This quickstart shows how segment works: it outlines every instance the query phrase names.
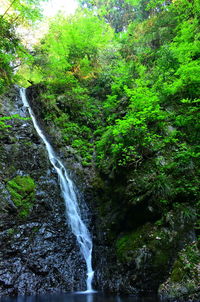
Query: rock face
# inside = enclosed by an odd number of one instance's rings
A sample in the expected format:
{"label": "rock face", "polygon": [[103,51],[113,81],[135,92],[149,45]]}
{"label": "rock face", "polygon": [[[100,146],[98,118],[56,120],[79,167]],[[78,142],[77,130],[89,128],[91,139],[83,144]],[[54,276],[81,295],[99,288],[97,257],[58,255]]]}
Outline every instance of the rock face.
{"label": "rock face", "polygon": [[104,291],[126,294],[152,295],[157,293],[165,301],[200,301],[200,290],[199,286],[200,282],[200,256],[197,237],[194,227],[196,219],[196,213],[194,208],[190,205],[185,204],[171,210],[160,217],[150,210],[148,214],[142,206],[133,205],[128,208],[123,206],[123,197],[119,193],[120,182],[111,185],[112,179],[105,181],[104,187],[102,187],[102,182],[96,178],[95,186],[98,191],[98,196],[96,196],[96,209],[97,213],[96,232],[94,258],[95,263],[97,287]]}
{"label": "rock face", "polygon": [[176,259],[172,266],[171,273],[167,279],[164,283],[160,285],[159,290],[159,295],[163,298],[168,298],[181,301],[185,301],[187,298],[187,301],[199,301],[200,287],[199,289],[200,267],[200,257],[197,242],[193,241],[190,245],[186,245],[178,254]]}
{"label": "rock face", "polygon": [[[176,213],[168,213],[171,218],[171,222],[166,223],[166,227],[155,226],[153,223],[147,223],[139,227],[135,230],[124,235],[119,236],[117,240],[113,240],[111,231],[104,229],[105,233],[100,237],[100,231],[95,241],[95,259],[97,275],[97,286],[104,291],[124,294],[149,295],[158,293],[160,297],[168,301],[199,301],[199,288],[200,266],[199,268],[200,257],[195,234],[193,230],[188,230],[186,221],[181,220]],[[172,224],[176,220],[176,225]]]}
{"label": "rock face", "polygon": [[12,117],[6,122],[12,127],[0,130],[1,141],[0,146],[0,243],[1,247],[0,254],[0,296],[7,295],[29,295],[38,293],[83,290],[85,289],[85,264],[79,251],[76,241],[67,224],[65,216],[65,210],[59,187],[57,181],[57,176],[50,165],[45,148],[43,144],[38,137],[19,97],[19,93],[17,89],[12,89],[7,94],[1,97],[0,104],[1,116],[9,116],[19,114],[20,118]]}

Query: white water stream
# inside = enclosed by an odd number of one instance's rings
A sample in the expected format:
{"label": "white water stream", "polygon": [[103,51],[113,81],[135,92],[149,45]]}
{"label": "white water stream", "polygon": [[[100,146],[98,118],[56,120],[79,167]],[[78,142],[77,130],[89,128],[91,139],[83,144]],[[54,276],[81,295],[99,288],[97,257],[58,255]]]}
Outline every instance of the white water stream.
{"label": "white water stream", "polygon": [[92,286],[92,282],[94,274],[92,267],[92,240],[89,232],[86,226],[81,218],[81,215],[77,199],[77,197],[72,180],[70,179],[66,170],[62,162],[57,156],[49,142],[47,140],[43,132],[40,128],[38,124],[34,114],[28,102],[26,95],[26,91],[23,87],[20,90],[20,95],[23,103],[25,107],[27,107],[35,128],[38,134],[41,138],[46,146],[49,158],[50,161],[56,171],[58,175],[60,187],[65,203],[66,211],[66,215],[68,219],[68,222],[74,235],[76,236],[82,254],[85,260],[87,268],[87,288],[86,292],[93,292]]}

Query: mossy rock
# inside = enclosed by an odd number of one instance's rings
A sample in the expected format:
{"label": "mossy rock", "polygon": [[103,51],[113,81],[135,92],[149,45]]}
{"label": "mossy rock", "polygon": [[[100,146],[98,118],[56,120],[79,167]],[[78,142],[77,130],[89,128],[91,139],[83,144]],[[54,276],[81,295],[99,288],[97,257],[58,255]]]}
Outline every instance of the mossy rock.
{"label": "mossy rock", "polygon": [[187,246],[179,253],[179,257],[178,258],[175,262],[171,273],[171,281],[174,282],[179,282],[184,281],[185,278],[190,278],[191,276],[194,278],[198,278],[199,274],[200,253],[196,242],[193,243]]}
{"label": "mossy rock", "polygon": [[8,235],[11,237],[15,234],[16,230],[13,228],[11,228],[7,230]]}
{"label": "mossy rock", "polygon": [[19,211],[19,216],[23,218],[27,217],[28,216],[33,205],[33,204],[35,197],[35,183],[33,179],[29,176],[17,176],[11,180],[7,182],[7,188],[11,195],[11,197],[14,203],[18,209]]}
{"label": "mossy rock", "polygon": [[[120,261],[125,262],[131,260],[132,256],[133,256],[131,252],[132,252],[136,249],[142,247],[142,236],[144,231],[145,231],[143,227],[141,228],[139,228],[133,232],[132,232],[121,237],[117,240],[116,245],[117,255]],[[148,228],[148,225],[145,226],[146,232]]]}
{"label": "mossy rock", "polygon": [[200,254],[196,240],[186,246],[178,253],[177,258],[174,263],[172,267],[171,273],[167,280],[160,286],[159,291],[160,296],[169,298],[174,299],[182,297],[185,297],[184,302],[188,297],[188,301],[199,301],[199,290],[200,278],[199,272]]}
{"label": "mossy rock", "polygon": [[169,237],[168,239],[169,234],[165,232],[162,228],[155,227],[153,224],[148,223],[141,227],[140,227],[133,232],[127,234],[123,236],[116,241],[116,249],[118,260],[124,263],[128,263],[138,257],[138,251],[145,247],[146,250],[148,250],[151,256],[148,260],[152,267],[157,268],[165,268],[168,264],[171,254],[171,246],[169,243]]}
{"label": "mossy rock", "polygon": [[183,277],[184,279],[185,271],[184,266],[181,260],[180,262],[180,259],[177,259],[174,264],[172,273],[171,274],[171,281],[174,282],[178,282],[182,281]]}

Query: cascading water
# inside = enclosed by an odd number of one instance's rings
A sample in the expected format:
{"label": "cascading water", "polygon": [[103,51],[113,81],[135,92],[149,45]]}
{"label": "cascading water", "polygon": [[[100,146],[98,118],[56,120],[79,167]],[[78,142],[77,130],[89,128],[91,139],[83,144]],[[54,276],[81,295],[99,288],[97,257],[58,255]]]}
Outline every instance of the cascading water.
{"label": "cascading water", "polygon": [[50,161],[56,171],[58,175],[60,187],[65,203],[66,210],[66,214],[68,221],[73,233],[76,237],[82,254],[85,260],[87,268],[87,288],[86,292],[93,292],[92,286],[92,282],[94,274],[92,267],[92,240],[89,232],[86,226],[81,218],[81,215],[77,199],[76,193],[74,189],[73,183],[69,177],[66,170],[64,166],[60,160],[57,156],[49,142],[47,140],[44,134],[40,128],[38,124],[34,114],[28,102],[26,95],[26,91],[23,87],[20,90],[20,95],[24,106],[28,108],[31,117],[35,128],[38,134],[41,138],[46,146],[49,158]]}

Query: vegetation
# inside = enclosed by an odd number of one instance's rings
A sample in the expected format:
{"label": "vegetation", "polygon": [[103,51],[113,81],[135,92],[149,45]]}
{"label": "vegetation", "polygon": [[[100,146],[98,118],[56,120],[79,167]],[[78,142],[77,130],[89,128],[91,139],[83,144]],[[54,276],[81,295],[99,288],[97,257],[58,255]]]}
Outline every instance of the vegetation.
{"label": "vegetation", "polygon": [[[80,0],[81,9],[72,16],[65,17],[60,12],[50,23],[48,32],[34,48],[30,54],[19,44],[10,21],[3,16],[1,29],[2,45],[0,54],[1,92],[13,78],[13,67],[8,62],[19,55],[25,59],[17,74],[18,82],[28,86],[33,82],[39,89],[38,101],[44,120],[49,124],[53,123],[62,135],[60,144],[72,147],[84,166],[91,167],[97,170],[100,181],[96,185],[103,188],[107,197],[102,193],[101,200],[98,205],[99,213],[111,212],[106,226],[114,240],[119,259],[123,262],[129,262],[132,256],[129,252],[139,248],[141,243],[139,239],[141,235],[151,251],[157,264],[167,265],[172,246],[165,250],[158,244],[166,242],[164,228],[170,224],[170,217],[178,213],[180,226],[168,228],[174,232],[182,232],[193,225],[198,236],[200,165],[200,110],[200,4],[199,0],[178,0],[174,1],[150,0],[115,0],[101,1]],[[172,273],[172,280],[177,278],[176,269]],[[14,187],[8,183],[12,195]],[[173,225],[178,224],[173,217]],[[146,235],[146,227],[151,226]],[[160,242],[156,237],[162,238]],[[107,186],[102,179],[107,181]]]}
{"label": "vegetation", "polygon": [[[71,145],[82,160],[83,166],[95,166],[104,178],[110,175],[116,179],[120,175],[124,177],[123,192],[127,206],[139,204],[152,207],[161,215],[172,209],[183,207],[189,209],[188,204],[192,204],[193,210],[199,207],[199,192],[198,188],[199,178],[200,140],[199,117],[199,79],[200,74],[199,55],[200,44],[199,1],[178,0],[171,2],[137,0],[124,2],[111,0],[106,2],[81,1],[81,5],[86,8],[69,17],[58,15],[50,24],[49,31],[37,46],[29,62],[20,69],[22,79],[42,84],[40,96],[43,118],[54,123],[62,133],[63,145]],[[126,10],[130,11],[129,18],[123,24]],[[112,22],[119,20],[117,25]],[[119,13],[122,18],[118,18]],[[119,9],[123,6],[124,10]]]}
{"label": "vegetation", "polygon": [[11,197],[14,203],[18,209],[19,211],[19,215],[22,219],[28,216],[33,205],[35,194],[35,184],[33,179],[29,176],[17,176],[11,180],[7,182],[7,188],[11,195]]}
{"label": "vegetation", "polygon": [[198,274],[198,266],[200,259],[200,257],[198,249],[194,241],[192,244],[187,246],[184,250],[180,252],[179,257],[174,264],[171,274],[170,278],[172,282],[180,282],[188,279],[189,276],[190,278],[192,274],[192,278],[198,282],[199,277]]}
{"label": "vegetation", "polygon": [[117,240],[116,245],[117,254],[119,259],[124,262],[128,263],[134,260],[137,256],[138,250],[145,247],[146,251],[150,252],[150,255],[153,255],[151,260],[152,262],[152,266],[157,267],[161,267],[165,268],[169,260],[169,255],[173,250],[172,248],[174,244],[173,240],[169,241],[169,234],[163,230],[148,223],[147,223],[133,232],[125,235]]}
{"label": "vegetation", "polygon": [[18,120],[29,120],[29,118],[23,118],[18,115],[19,114],[13,114],[15,115],[5,116],[1,116],[0,119],[0,136],[1,138],[1,133],[4,132],[5,129],[13,127],[9,124],[11,122],[9,121]]}
{"label": "vegetation", "polygon": [[164,290],[168,297],[174,299],[182,297],[187,299],[187,295],[186,293],[190,292],[190,298],[194,300],[198,299],[199,275],[199,267],[198,269],[200,258],[199,251],[197,246],[195,242],[193,242],[186,246],[178,255],[178,257],[174,264],[170,275],[166,282],[160,287],[160,291]]}
{"label": "vegetation", "polygon": [[[129,6],[132,15],[127,24],[118,24],[117,30],[108,17],[113,1],[105,2],[80,2],[90,10],[78,11],[75,15],[68,17],[58,16],[51,22],[49,31],[37,46],[29,64],[20,69],[25,79],[44,85],[40,96],[45,120],[52,120],[61,131],[64,144],[71,145],[82,159],[83,165],[95,165],[104,175],[128,173],[127,184],[133,177],[136,183],[129,186],[129,195],[132,195],[131,202],[136,203],[138,197],[141,203],[148,198],[156,207],[170,209],[178,203],[191,202],[196,205],[199,201],[198,183],[199,179],[199,159],[200,155],[199,142],[199,77],[200,73],[199,58],[199,2],[183,0],[164,3],[160,1],[119,1],[112,13],[116,18],[119,13],[118,5]],[[94,4],[99,13],[99,17],[93,12]],[[115,34],[111,26],[118,32],[123,29],[120,33]],[[105,16],[106,22],[100,17]]]}
{"label": "vegetation", "polygon": [[[40,0],[15,0],[13,1],[9,0],[2,3],[1,9],[5,11],[0,15],[0,95],[5,92],[8,87],[12,84],[15,84],[17,80],[16,69],[21,63],[29,58],[29,53],[25,48],[16,31],[21,26],[26,27],[34,24],[34,22],[42,17],[40,10]],[[16,118],[20,118],[18,115],[4,116],[1,113],[0,120],[0,134],[1,136],[5,129],[10,128],[9,121]],[[1,108],[1,100],[0,102],[0,110]]]}
{"label": "vegetation", "polygon": [[40,0],[9,0],[5,1],[1,8],[5,10],[0,16],[0,94],[5,91],[5,90],[11,83],[15,83],[16,79],[16,75],[14,73],[15,69],[19,66],[20,60],[25,60],[29,55],[20,39],[16,33],[16,29],[23,25],[26,27],[42,17],[39,6]]}

